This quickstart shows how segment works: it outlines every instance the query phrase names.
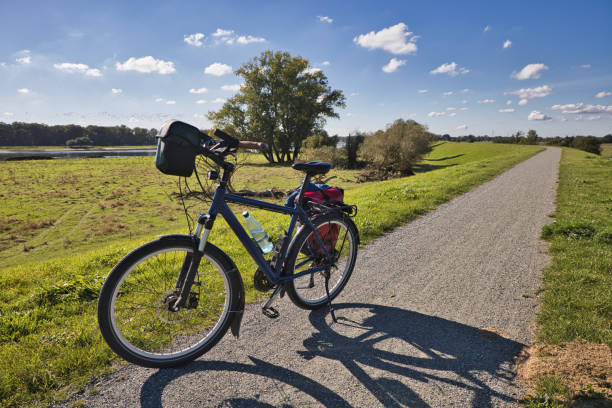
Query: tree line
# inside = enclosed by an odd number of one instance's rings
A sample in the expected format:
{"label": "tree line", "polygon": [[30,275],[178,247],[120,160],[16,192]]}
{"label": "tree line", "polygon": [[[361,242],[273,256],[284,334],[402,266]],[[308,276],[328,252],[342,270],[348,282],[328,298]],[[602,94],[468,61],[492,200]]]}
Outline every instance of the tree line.
{"label": "tree line", "polygon": [[157,129],[131,128],[124,125],[108,127],[100,126],[58,125],[51,126],[44,124],[16,122],[11,124],[0,122],[0,146],[109,146],[132,145],[152,145],[156,143],[155,137],[157,133]]}

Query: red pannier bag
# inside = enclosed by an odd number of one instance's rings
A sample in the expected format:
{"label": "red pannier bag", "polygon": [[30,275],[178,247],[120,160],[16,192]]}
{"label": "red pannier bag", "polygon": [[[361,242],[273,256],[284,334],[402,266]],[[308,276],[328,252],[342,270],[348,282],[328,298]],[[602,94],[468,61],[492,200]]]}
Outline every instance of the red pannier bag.
{"label": "red pannier bag", "polygon": [[[336,187],[331,187],[313,191],[305,191],[304,196],[317,203],[323,203],[331,201],[336,201],[343,202],[343,189]],[[328,224],[326,225],[322,225],[318,228],[318,232],[324,244],[327,251],[330,253],[337,243],[339,232],[339,226],[334,224]],[[311,246],[317,254],[322,255],[325,254],[318,244],[315,236],[312,234],[309,239]]]}

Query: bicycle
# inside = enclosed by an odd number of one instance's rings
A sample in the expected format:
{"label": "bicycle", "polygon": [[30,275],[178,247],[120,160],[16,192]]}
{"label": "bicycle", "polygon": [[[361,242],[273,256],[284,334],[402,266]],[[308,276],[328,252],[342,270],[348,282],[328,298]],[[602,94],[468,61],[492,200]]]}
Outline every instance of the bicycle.
{"label": "bicycle", "polygon": [[[217,129],[212,133],[218,140],[201,133],[197,153],[214,162],[222,172],[209,171],[208,178],[218,183],[207,214],[201,212],[194,233],[166,235],[137,248],[121,259],[108,276],[101,290],[98,303],[98,322],[103,337],[112,350],[127,361],[143,366],[160,368],[181,365],[193,360],[209,350],[230,330],[237,339],[245,305],[244,284],[236,266],[228,255],[208,240],[217,216],[221,215],[258,266],[255,276],[255,287],[260,290],[274,290],[261,309],[266,316],[276,318],[280,313],[271,305],[277,297],[286,294],[294,304],[303,309],[315,309],[328,305],[332,318],[337,321],[331,302],[345,287],[354,269],[359,241],[358,230],[351,218],[353,207],[339,202],[318,204],[304,199],[304,194],[313,176],[328,173],[332,164],[319,161],[293,164],[293,168],[306,173],[293,208],[229,193],[228,184],[236,166],[225,158],[236,153],[238,148],[257,149],[268,148],[264,143],[240,141]],[[251,239],[230,208],[228,202],[291,216],[286,233],[279,236],[269,261],[265,259],[261,250]]]}

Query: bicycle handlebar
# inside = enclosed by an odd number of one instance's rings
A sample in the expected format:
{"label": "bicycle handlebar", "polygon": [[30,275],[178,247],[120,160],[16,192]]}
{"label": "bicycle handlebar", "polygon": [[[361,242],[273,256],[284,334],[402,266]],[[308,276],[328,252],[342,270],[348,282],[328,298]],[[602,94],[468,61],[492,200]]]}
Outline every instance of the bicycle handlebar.
{"label": "bicycle handlebar", "polygon": [[248,141],[239,141],[238,147],[241,148],[245,149],[266,150],[267,148],[267,144],[262,142]]}

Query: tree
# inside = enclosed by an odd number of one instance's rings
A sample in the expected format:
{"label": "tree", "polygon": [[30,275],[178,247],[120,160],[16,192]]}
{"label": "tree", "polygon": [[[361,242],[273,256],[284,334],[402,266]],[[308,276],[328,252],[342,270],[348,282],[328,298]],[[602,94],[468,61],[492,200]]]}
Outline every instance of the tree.
{"label": "tree", "polygon": [[537,144],[538,138],[537,132],[534,130],[529,130],[526,137],[525,142],[526,144],[533,145]]}
{"label": "tree", "polygon": [[244,82],[239,92],[227,101],[218,112],[208,112],[208,118],[217,126],[223,128],[240,139],[262,141],[268,144],[268,150],[263,152],[267,160],[272,163],[294,162],[299,155],[303,140],[309,136],[322,131],[326,118],[339,116],[334,109],[345,107],[345,99],[342,91],[331,89],[323,72],[308,67],[308,61],[300,57],[293,57],[287,52],[264,51],[261,55],[242,65],[235,73],[242,78]]}

